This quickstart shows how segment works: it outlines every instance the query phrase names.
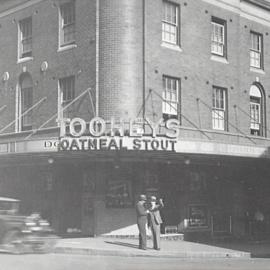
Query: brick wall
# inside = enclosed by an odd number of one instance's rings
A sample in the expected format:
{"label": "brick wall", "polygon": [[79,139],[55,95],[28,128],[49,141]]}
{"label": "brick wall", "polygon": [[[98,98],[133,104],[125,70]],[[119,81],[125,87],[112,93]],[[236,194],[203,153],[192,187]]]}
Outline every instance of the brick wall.
{"label": "brick wall", "polygon": [[[15,119],[15,95],[19,77],[25,70],[31,74],[34,85],[34,104],[45,96],[48,100],[34,110],[34,128],[38,127],[57,112],[57,102],[58,80],[59,78],[71,75],[75,75],[75,95],[77,96],[86,89],[90,87],[94,90],[91,96],[95,97],[95,1],[89,1],[85,0],[76,2],[76,48],[58,52],[58,6],[51,1],[44,1],[0,18],[0,22],[1,26],[0,31],[2,37],[0,40],[0,75],[7,71],[10,73],[10,79],[6,82],[0,81],[0,107],[7,104],[7,109],[1,113],[0,129]],[[17,63],[18,21],[28,16],[32,16],[33,28],[33,60],[21,63]],[[90,119],[93,115],[89,96],[85,94],[84,98],[75,103],[74,108],[74,116],[79,115],[86,119]],[[48,61],[48,68],[45,72],[41,72],[40,67],[43,61]],[[56,125],[55,118],[46,127]],[[14,132],[14,125],[5,131]]]}
{"label": "brick wall", "polygon": [[[249,114],[249,88],[254,81],[259,81],[265,89],[267,126],[269,126],[270,116],[268,101],[270,83],[267,77],[270,65],[269,44],[269,14],[265,11],[265,18],[252,20],[232,11],[211,4],[207,1],[189,0],[191,1],[175,0],[180,6],[181,31],[181,50],[175,50],[162,46],[161,34],[162,0],[145,0],[145,26],[145,39],[146,96],[150,88],[162,95],[162,74],[181,78],[181,100],[182,126],[193,127],[191,122],[200,128],[210,130],[212,129],[211,109],[195,99],[200,99],[211,107],[212,103],[212,85],[228,88],[228,106],[229,132],[249,134],[249,117],[235,107],[236,104]],[[31,74],[34,84],[34,103],[46,96],[47,100],[34,111],[34,128],[38,127],[57,111],[57,83],[59,78],[70,75],[76,75],[76,96],[89,87],[93,88],[92,97],[95,97],[96,59],[96,2],[84,0],[76,1],[76,38],[77,48],[58,52],[58,2],[44,0],[36,4],[0,18],[1,29],[0,52],[0,77],[7,70],[11,78],[6,82],[0,81],[0,108],[7,104],[7,109],[0,113],[0,128],[5,126],[15,118],[15,95],[19,77],[24,69]],[[99,114],[107,119],[112,116],[130,118],[137,116],[143,102],[143,1],[133,0],[100,0],[99,55]],[[211,38],[211,19],[212,15],[227,21],[228,64],[211,60],[210,44]],[[18,21],[31,15],[33,20],[33,60],[17,64],[17,55]],[[250,30],[263,34],[264,46],[264,73],[250,71],[249,62]],[[88,94],[74,105],[74,116],[79,116],[88,120],[94,115]],[[153,93],[146,102],[146,116],[157,119],[161,116],[161,100]],[[40,66],[43,61],[47,61],[49,65],[47,72],[40,72]],[[55,119],[46,126],[55,126]],[[14,132],[14,125],[5,131]],[[223,140],[230,141],[227,136]]]}
{"label": "brick wall", "polygon": [[[260,23],[243,18],[237,13],[201,1],[193,0],[189,1],[175,0],[180,6],[181,29],[180,30],[181,42],[180,46],[182,51],[173,50],[162,46],[161,28],[162,12],[162,1],[147,1],[146,15],[147,21],[147,35],[146,39],[147,49],[147,72],[146,93],[151,89],[153,89],[162,95],[162,75],[167,75],[176,77],[181,79],[181,111],[183,115],[182,120],[183,126],[192,126],[185,118],[187,118],[199,127],[205,129],[212,129],[211,116],[211,112],[209,108],[201,103],[196,101],[198,97],[211,107],[212,105],[212,85],[228,88],[228,106],[229,132],[240,132],[233,126],[237,126],[242,132],[249,134],[249,117],[238,110],[234,108],[235,103],[249,114],[249,90],[252,83],[258,79],[264,88],[266,97],[266,108],[267,122],[269,127],[270,115],[268,100],[270,82],[267,79],[267,75],[270,65],[269,48],[269,23],[265,25]],[[227,21],[227,29],[228,63],[221,63],[211,59],[210,45],[211,39],[211,17],[213,16]],[[251,30],[258,32],[263,34],[264,46],[264,69],[265,73],[250,72],[249,61],[250,35]],[[161,117],[161,100],[154,94],[153,98],[148,100],[147,107],[147,114],[150,118],[153,117],[153,112],[157,114],[156,118]]]}
{"label": "brick wall", "polygon": [[113,116],[127,118],[137,117],[136,116],[142,103],[142,1],[134,0],[100,0],[100,11],[100,114],[106,118]]}

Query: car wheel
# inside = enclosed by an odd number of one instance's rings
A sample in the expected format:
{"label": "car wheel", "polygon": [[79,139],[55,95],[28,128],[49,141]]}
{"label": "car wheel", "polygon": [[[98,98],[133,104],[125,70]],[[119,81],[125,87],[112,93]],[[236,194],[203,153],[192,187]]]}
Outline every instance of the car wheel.
{"label": "car wheel", "polygon": [[5,250],[11,253],[15,254],[19,254],[24,252],[24,249],[23,238],[20,232],[16,230],[11,230],[6,233],[3,240],[3,245]]}

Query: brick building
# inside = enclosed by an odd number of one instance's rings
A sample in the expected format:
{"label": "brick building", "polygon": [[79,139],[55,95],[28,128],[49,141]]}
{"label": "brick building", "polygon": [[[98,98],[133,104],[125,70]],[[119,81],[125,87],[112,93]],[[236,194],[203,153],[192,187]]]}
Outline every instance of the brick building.
{"label": "brick building", "polygon": [[[172,1],[154,0],[3,0],[0,5],[0,153],[0,194],[22,199],[22,212],[41,211],[59,233],[80,233],[84,235],[117,234],[137,234],[134,206],[137,195],[143,192],[163,197],[166,205],[163,211],[164,230],[184,232],[187,237],[210,236],[260,237],[270,233],[269,193],[270,187],[268,181],[270,108],[268,104],[270,82],[267,78],[270,68],[270,36],[270,2],[265,0],[176,0]],[[106,121],[106,129],[95,136],[100,148],[86,149],[77,145],[79,140],[92,138],[91,131],[99,130]],[[166,135],[167,122],[177,126],[176,139]],[[263,214],[263,220],[258,235],[255,216],[259,212]],[[71,148],[64,147],[60,129],[68,139],[65,143],[75,137]],[[63,130],[63,122],[65,118],[76,119],[69,125]],[[82,118],[86,121],[87,134],[80,132],[83,128]],[[105,145],[111,137],[117,139],[108,143],[113,149]],[[123,148],[114,146],[116,142],[125,144]],[[157,123],[154,136],[151,124]],[[88,122],[93,119],[100,119],[92,125]]]}

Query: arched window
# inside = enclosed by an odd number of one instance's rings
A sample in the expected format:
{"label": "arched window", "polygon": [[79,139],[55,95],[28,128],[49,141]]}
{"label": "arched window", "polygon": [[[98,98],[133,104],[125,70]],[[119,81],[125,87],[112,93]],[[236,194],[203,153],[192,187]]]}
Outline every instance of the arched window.
{"label": "arched window", "polygon": [[264,118],[264,94],[262,88],[257,85],[258,84],[253,84],[250,89],[250,131],[252,135],[259,136],[263,136],[265,135],[264,126],[265,119]]}
{"label": "arched window", "polygon": [[26,73],[27,74],[23,74],[20,76],[19,85],[19,103],[18,101],[19,109],[19,130],[23,131],[32,129],[32,110],[29,109],[33,106],[33,83],[30,74]]}

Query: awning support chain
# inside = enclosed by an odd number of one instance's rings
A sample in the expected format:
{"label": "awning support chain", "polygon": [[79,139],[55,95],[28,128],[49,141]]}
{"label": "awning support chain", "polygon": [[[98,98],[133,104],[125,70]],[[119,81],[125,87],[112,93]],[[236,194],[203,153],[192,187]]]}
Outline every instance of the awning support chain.
{"label": "awning support chain", "polygon": [[47,97],[43,97],[42,99],[37,102],[23,113],[17,118],[16,118],[11,122],[0,130],[0,134],[8,128],[14,124],[21,118],[29,112],[31,111],[40,104],[47,99]]}
{"label": "awning support chain", "polygon": [[[248,117],[249,119],[254,120],[256,120],[254,118],[243,109],[239,106],[235,104],[234,107],[239,109],[239,111],[240,111]],[[264,128],[269,132],[270,132],[269,128],[268,130],[266,126],[267,125],[262,125],[263,129]]]}
{"label": "awning support chain", "polygon": [[[213,139],[209,136],[194,123],[190,120],[182,113],[180,111],[180,115],[189,123],[194,127],[205,136],[210,140],[211,140]],[[165,102],[170,106],[174,108],[167,100],[163,99],[163,98],[160,94],[155,91],[156,90],[151,89],[151,91],[153,91],[161,100]]]}
{"label": "awning support chain", "polygon": [[[58,116],[58,112],[57,112],[40,126],[37,129],[33,130],[32,131],[26,138],[25,136],[25,140],[29,139],[29,138],[39,130],[43,128],[45,126],[55,118]],[[89,91],[91,91],[91,88],[89,88],[84,91],[78,96],[68,104],[65,107],[64,106],[62,110],[64,111],[65,110],[79,99],[83,96]]]}
{"label": "awning support chain", "polygon": [[88,89],[88,93],[90,100],[92,111],[94,116],[96,116],[96,111],[93,100],[90,89]]}
{"label": "awning support chain", "polygon": [[7,105],[3,105],[0,109],[0,113],[2,113],[7,107]]}
{"label": "awning support chain", "polygon": [[144,106],[145,106],[148,99],[149,99],[151,92],[150,94],[150,90],[149,92],[146,98],[145,97],[145,102],[144,103],[140,108],[139,112],[138,112],[137,117],[137,119],[143,110],[144,108],[145,110]]}
{"label": "awning support chain", "polygon": [[[246,138],[248,139],[255,144],[257,143],[249,137],[235,125],[230,122],[231,121],[226,120],[223,116],[219,114],[215,111],[214,111],[216,114],[217,115],[223,119],[225,121],[227,121],[228,125],[232,126],[234,128]],[[205,102],[201,99],[200,98],[196,98],[196,100],[200,102],[208,108],[211,112],[213,111],[212,108],[213,107],[211,107]]]}

